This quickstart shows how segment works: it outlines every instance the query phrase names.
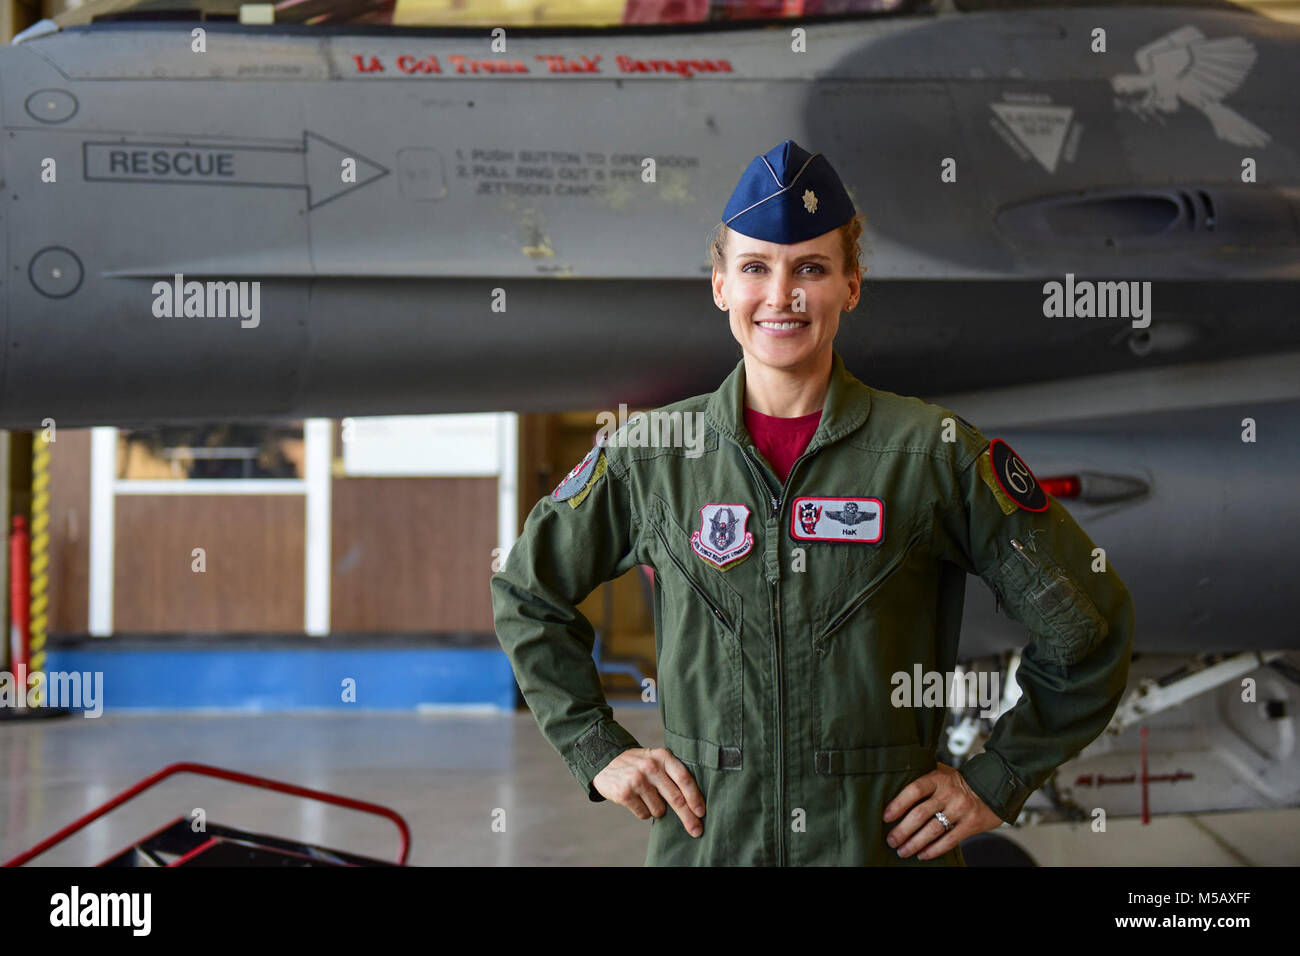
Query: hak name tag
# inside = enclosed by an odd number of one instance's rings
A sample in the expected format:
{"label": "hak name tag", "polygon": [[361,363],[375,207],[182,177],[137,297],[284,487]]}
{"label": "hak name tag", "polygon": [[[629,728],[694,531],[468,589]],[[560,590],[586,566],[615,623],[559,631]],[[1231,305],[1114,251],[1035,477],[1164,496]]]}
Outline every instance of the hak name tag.
{"label": "hak name tag", "polygon": [[797,540],[844,541],[860,543],[879,543],[883,538],[884,503],[879,498],[827,497],[797,497],[792,504],[791,536]]}

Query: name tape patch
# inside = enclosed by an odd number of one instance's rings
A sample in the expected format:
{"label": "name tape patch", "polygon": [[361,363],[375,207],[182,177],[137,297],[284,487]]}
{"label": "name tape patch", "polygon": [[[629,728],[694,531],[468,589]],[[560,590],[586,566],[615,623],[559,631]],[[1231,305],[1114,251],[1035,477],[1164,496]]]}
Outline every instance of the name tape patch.
{"label": "name tape patch", "polygon": [[878,543],[883,538],[884,509],[883,502],[878,498],[850,497],[797,497],[792,504],[791,536],[797,540],[847,541],[859,543]]}

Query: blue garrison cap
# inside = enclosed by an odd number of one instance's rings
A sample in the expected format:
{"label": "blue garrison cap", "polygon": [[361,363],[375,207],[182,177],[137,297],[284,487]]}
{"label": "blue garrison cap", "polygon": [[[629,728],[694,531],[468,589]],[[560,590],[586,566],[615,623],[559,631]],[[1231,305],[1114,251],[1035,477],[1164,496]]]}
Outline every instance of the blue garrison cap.
{"label": "blue garrison cap", "polygon": [[836,172],[821,153],[810,154],[792,140],[788,139],[763,155],[755,157],[741,177],[724,210],[722,220],[729,228],[749,237],[780,244],[795,244],[818,236],[844,225],[856,214],[856,210]]}

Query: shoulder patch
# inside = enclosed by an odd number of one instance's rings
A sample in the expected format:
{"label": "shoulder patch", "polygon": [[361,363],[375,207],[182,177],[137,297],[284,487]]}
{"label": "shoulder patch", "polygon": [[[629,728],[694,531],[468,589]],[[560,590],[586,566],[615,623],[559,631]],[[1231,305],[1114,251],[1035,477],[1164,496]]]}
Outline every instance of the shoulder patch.
{"label": "shoulder patch", "polygon": [[978,455],[976,465],[978,474],[993,495],[1004,515],[1010,515],[1016,510],[1017,506],[1002,490],[993,475],[989,457],[986,452],[982,452]]}
{"label": "shoulder patch", "polygon": [[606,458],[604,448],[596,444],[587,454],[565,477],[552,492],[552,498],[556,501],[567,501],[571,508],[576,508],[587,496],[597,480],[603,475],[606,469]]}
{"label": "shoulder patch", "polygon": [[[1047,511],[1049,504],[1046,494],[1026,464],[1010,447],[1004,440],[995,438],[991,441],[986,455],[982,455],[981,459],[987,458],[987,464],[996,485],[995,496],[1000,489],[1002,495],[1021,509],[1034,512]],[[999,497],[1000,505],[1005,513],[1010,513]],[[985,472],[981,470],[982,477]]]}

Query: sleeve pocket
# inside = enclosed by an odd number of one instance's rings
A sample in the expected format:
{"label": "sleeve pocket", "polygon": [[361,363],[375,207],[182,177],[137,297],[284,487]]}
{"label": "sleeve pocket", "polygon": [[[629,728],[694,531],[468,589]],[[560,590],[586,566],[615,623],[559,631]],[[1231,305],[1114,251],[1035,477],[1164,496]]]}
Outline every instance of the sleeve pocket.
{"label": "sleeve pocket", "polygon": [[[1039,648],[1043,657],[1057,664],[1072,665],[1084,659],[1108,635],[1109,627],[1090,598],[1044,550],[1034,553],[1035,566],[1031,566],[1028,559],[1015,551],[1007,555],[998,571],[1004,598],[1020,620],[1040,637]],[[1041,622],[1039,627],[1026,618],[1026,610]]]}

